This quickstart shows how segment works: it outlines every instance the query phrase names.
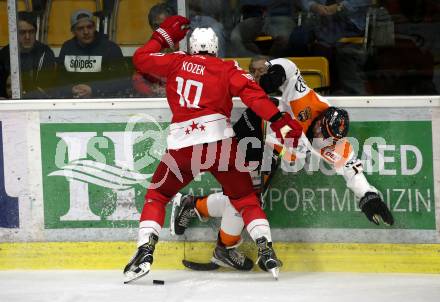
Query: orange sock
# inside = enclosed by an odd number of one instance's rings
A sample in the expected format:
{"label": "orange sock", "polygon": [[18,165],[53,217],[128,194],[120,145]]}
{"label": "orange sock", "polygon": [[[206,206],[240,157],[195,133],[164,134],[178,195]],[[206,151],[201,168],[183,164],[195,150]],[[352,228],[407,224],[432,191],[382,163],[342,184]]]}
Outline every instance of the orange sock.
{"label": "orange sock", "polygon": [[226,247],[230,247],[235,245],[240,241],[241,237],[240,235],[231,235],[226,233],[222,230],[220,228],[220,233],[219,235],[221,243],[225,245]]}
{"label": "orange sock", "polygon": [[207,203],[208,198],[206,197],[202,197],[204,198],[197,199],[195,205],[196,208],[200,215],[204,218],[209,218],[209,214],[208,210]]}

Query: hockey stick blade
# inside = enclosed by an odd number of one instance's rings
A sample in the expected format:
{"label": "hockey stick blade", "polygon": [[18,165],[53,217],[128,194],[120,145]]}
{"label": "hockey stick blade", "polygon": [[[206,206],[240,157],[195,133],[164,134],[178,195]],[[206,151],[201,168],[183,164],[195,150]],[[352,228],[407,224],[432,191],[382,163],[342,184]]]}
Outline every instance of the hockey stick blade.
{"label": "hockey stick blade", "polygon": [[204,263],[200,263],[186,260],[182,260],[182,264],[187,268],[197,271],[211,271],[216,270],[220,267],[219,265],[212,262]]}

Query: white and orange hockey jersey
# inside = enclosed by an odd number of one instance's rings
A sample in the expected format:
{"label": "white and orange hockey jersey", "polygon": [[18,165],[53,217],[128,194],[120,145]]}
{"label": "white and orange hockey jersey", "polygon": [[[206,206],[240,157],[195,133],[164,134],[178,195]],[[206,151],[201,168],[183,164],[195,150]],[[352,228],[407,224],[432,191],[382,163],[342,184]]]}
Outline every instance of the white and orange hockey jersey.
{"label": "white and orange hockey jersey", "polygon": [[359,198],[363,197],[366,192],[377,192],[377,189],[369,184],[363,173],[362,162],[356,156],[350,143],[347,139],[342,139],[337,141],[332,139],[310,142],[306,135],[314,120],[324,111],[331,106],[326,99],[307,86],[301,75],[300,71],[292,61],[282,58],[269,61],[273,65],[279,64],[284,68],[286,75],[286,80],[280,88],[282,94],[279,106],[280,111],[288,112],[299,121],[303,128],[303,134],[300,140],[298,147],[293,150],[285,150],[279,143],[270,127],[266,127],[266,143],[274,147],[279,152],[283,152],[283,159],[288,161],[302,159],[306,161],[313,154],[317,155],[333,166],[337,173],[341,175],[345,178],[347,185],[355,194]]}

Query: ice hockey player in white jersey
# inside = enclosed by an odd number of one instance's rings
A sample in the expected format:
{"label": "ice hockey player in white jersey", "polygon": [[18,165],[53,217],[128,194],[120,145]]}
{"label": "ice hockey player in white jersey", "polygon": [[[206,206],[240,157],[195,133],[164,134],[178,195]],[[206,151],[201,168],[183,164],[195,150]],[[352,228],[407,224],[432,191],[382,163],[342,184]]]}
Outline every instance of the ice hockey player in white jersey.
{"label": "ice hockey player in white jersey", "polygon": [[[331,106],[328,101],[306,85],[296,65],[291,60],[281,58],[268,61],[268,72],[261,77],[260,84],[267,94],[280,90],[282,94],[279,106],[280,110],[288,112],[302,124],[303,134],[296,148],[287,148],[280,146],[270,129],[266,128],[265,143],[273,148],[274,152],[289,162],[295,161],[299,162],[298,167],[309,160],[311,155],[315,154],[333,166],[337,173],[345,179],[347,187],[352,190],[359,200],[359,207],[369,220],[377,225],[382,221],[388,225],[392,225],[394,221],[392,214],[379,195],[377,189],[369,183],[363,173],[362,162],[356,158],[351,145],[346,138],[349,127],[349,117],[347,111]],[[191,220],[195,218],[222,217],[217,243],[211,261],[219,265],[240,270],[252,270],[252,261],[236,249],[241,240],[241,232],[244,226],[240,214],[231,206],[227,197],[221,193],[215,193],[206,197],[184,196],[179,195],[174,200],[175,211],[172,220],[175,234],[181,235],[189,225]],[[234,127],[238,139],[248,136],[249,128],[258,128],[260,124],[259,119],[251,125],[253,114],[248,109]]]}

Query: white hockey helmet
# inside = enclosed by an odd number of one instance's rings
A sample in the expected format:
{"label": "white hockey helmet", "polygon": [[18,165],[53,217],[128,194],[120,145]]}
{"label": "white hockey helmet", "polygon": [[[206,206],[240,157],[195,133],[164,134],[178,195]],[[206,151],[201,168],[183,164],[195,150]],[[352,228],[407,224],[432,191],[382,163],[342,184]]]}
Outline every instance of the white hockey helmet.
{"label": "white hockey helmet", "polygon": [[193,31],[189,39],[190,54],[196,54],[205,52],[212,55],[217,56],[218,50],[218,38],[214,30],[210,27],[206,28],[202,28],[196,27]]}

